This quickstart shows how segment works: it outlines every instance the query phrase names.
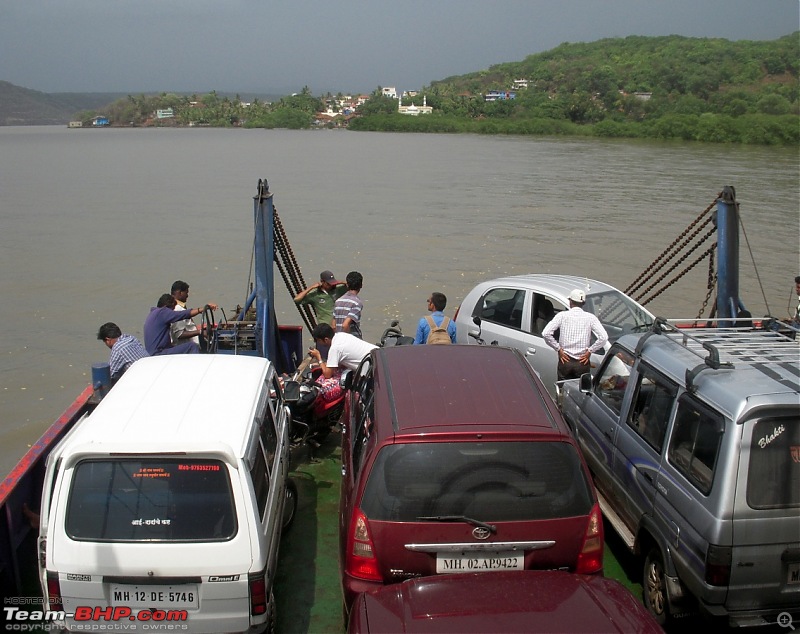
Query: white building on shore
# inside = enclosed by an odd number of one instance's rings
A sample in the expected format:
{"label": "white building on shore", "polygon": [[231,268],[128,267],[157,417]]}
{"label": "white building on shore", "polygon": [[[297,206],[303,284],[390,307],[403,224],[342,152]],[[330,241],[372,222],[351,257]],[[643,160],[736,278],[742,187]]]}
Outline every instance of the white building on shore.
{"label": "white building on shore", "polygon": [[423,96],[423,105],[418,107],[413,104],[406,106],[402,106],[402,98],[398,98],[398,113],[407,115],[416,116],[423,114],[432,114],[433,107],[427,106],[426,100],[426,96]]}

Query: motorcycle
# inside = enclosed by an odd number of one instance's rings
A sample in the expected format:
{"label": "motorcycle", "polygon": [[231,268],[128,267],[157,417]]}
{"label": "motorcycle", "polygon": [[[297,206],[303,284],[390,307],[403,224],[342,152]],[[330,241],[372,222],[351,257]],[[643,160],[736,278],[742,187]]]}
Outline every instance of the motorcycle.
{"label": "motorcycle", "polygon": [[[469,337],[474,339],[478,345],[487,345],[486,341],[481,337],[481,326],[482,320],[479,316],[473,317],[473,322],[478,328],[478,333],[470,332],[468,333]],[[493,340],[489,345],[495,346],[499,345],[497,340]]]}
{"label": "motorcycle", "polygon": [[[345,398],[349,384],[348,377],[352,372],[345,369],[340,378],[341,394],[334,399],[329,401],[322,398],[318,380],[321,376],[321,369],[311,367],[313,357],[307,356],[298,366],[293,374],[283,380],[284,399],[289,407],[291,415],[290,439],[293,447],[307,445],[312,449],[317,448],[339,422],[344,408]],[[390,325],[383,333],[378,346],[383,347],[413,344],[413,337],[404,336],[397,320],[393,320]]]}
{"label": "motorcycle", "polygon": [[414,341],[414,337],[404,336],[397,320],[392,320],[390,326],[384,330],[379,342],[379,347],[389,347],[403,345],[412,345]]}
{"label": "motorcycle", "polygon": [[[291,377],[283,380],[284,398],[289,407],[291,415],[290,439],[293,447],[307,445],[312,448],[318,448],[339,421],[344,408],[346,390],[342,389],[341,394],[332,400],[323,400],[318,380],[321,376],[321,370],[317,368],[311,369],[312,357],[307,356],[299,365]],[[348,371],[346,371],[339,380],[343,386]]]}

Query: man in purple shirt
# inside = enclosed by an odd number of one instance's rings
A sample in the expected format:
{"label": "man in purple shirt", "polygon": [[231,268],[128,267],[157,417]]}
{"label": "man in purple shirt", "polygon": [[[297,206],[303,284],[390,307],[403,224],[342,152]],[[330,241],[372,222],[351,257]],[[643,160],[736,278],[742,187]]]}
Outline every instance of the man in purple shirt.
{"label": "man in purple shirt", "polygon": [[[156,307],[152,307],[145,321],[143,330],[145,347],[148,353],[153,356],[171,354],[199,353],[200,349],[197,343],[190,341],[172,346],[170,331],[170,325],[175,322],[195,317],[203,312],[203,308],[188,309],[181,311],[174,310],[176,299],[170,294],[163,294],[159,299]],[[217,305],[212,303],[206,304],[213,310],[217,310]]]}

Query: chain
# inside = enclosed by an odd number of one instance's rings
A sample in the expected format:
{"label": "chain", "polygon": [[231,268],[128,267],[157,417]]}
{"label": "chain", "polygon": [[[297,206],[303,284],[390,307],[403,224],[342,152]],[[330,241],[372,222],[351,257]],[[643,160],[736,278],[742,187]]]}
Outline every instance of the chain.
{"label": "chain", "polygon": [[[671,273],[711,236],[716,231],[716,227],[709,231],[709,232],[670,267],[649,286],[642,291],[635,299],[639,300],[643,297],[655,287],[666,277]],[[647,303],[662,293],[695,266],[700,261],[708,255],[710,251],[716,248],[716,242],[708,249],[701,256],[653,295],[644,303]]]}
{"label": "chain", "polygon": [[[293,297],[306,287],[300,268],[288,240],[277,210],[273,205],[274,240],[276,245],[275,256],[275,261],[278,266],[287,288]],[[295,304],[310,332],[317,325],[316,316],[309,305],[303,305]]]}
{"label": "chain", "polygon": [[[709,258],[709,264],[707,286],[708,292],[697,315],[697,320],[700,320],[707,306],[716,285],[717,277],[714,265],[714,253],[712,252]],[[695,321],[695,326],[697,325]]]}
{"label": "chain", "polygon": [[[716,205],[716,201],[721,195],[721,191],[712,203],[691,223],[687,227],[634,281],[624,292],[630,295],[644,284],[647,278],[651,277],[653,273],[663,267],[675,254],[669,255],[673,250],[678,250],[678,245],[711,210]],[[695,235],[710,221],[710,217],[703,225],[697,229],[693,235]],[[666,258],[666,262],[660,262]],[[688,242],[692,236],[685,241]],[[684,244],[679,248],[683,248]]]}
{"label": "chain", "polygon": [[689,265],[679,273],[671,280],[666,283],[662,288],[646,299],[643,300],[639,300],[644,306],[663,293],[666,289],[673,285],[716,249],[717,245],[715,242],[712,246],[699,256]]}

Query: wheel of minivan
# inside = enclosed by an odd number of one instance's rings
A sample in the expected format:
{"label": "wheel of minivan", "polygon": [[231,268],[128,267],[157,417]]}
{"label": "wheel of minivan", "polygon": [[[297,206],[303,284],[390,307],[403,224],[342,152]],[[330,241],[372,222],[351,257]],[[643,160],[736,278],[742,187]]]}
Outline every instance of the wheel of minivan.
{"label": "wheel of minivan", "polygon": [[644,605],[662,628],[669,622],[669,611],[663,557],[658,547],[653,547],[649,552],[645,560],[642,587]]}
{"label": "wheel of minivan", "polygon": [[298,492],[296,484],[292,478],[288,478],[286,487],[283,514],[283,520],[282,529],[287,530],[291,525],[295,517],[298,503]]}

